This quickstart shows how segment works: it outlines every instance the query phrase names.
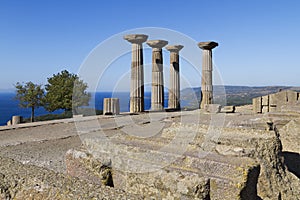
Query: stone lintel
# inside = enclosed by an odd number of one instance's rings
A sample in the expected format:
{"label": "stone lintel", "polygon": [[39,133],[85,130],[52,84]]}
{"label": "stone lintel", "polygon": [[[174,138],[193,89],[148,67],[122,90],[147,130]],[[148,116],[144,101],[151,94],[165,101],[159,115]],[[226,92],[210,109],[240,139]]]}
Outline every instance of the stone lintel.
{"label": "stone lintel", "polygon": [[181,45],[169,45],[167,46],[166,47],[166,48],[168,51],[177,53],[185,46]]}
{"label": "stone lintel", "polygon": [[218,43],[217,42],[209,41],[207,42],[200,42],[198,43],[198,47],[204,50],[210,50],[218,46]]}
{"label": "stone lintel", "polygon": [[148,45],[154,49],[161,49],[168,44],[168,41],[162,40],[150,40],[146,42]]}
{"label": "stone lintel", "polygon": [[131,43],[141,44],[145,42],[148,38],[148,35],[140,34],[131,34],[123,36],[124,39]]}

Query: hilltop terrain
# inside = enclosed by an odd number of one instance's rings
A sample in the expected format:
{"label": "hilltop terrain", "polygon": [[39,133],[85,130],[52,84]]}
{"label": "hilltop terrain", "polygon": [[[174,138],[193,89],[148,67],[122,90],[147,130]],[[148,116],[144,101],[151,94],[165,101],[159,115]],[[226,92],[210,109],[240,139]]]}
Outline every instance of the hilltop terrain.
{"label": "hilltop terrain", "polygon": [[[262,96],[269,94],[278,92],[280,90],[291,90],[300,91],[300,87],[282,86],[263,86],[259,87],[241,86],[222,86],[218,85],[213,87],[214,93],[214,103],[225,105],[233,105],[238,106],[243,105],[252,104],[252,99],[257,97]],[[198,105],[201,98],[201,87],[194,88],[186,88],[181,91],[181,99],[184,100],[190,101],[190,107],[198,108],[197,104]]]}
{"label": "hilltop terrain", "polygon": [[[37,199],[52,198],[65,199],[84,198],[125,199],[132,195],[136,195],[133,199],[154,197],[158,199],[166,198],[191,199],[238,199],[242,200],[255,199],[299,199],[300,174],[299,167],[299,144],[300,116],[296,113],[287,113],[253,114],[250,106],[237,107],[236,112],[228,114],[222,113],[216,114],[206,113],[200,110],[177,112],[159,112],[130,115],[123,113],[118,116],[95,116],[19,125],[11,127],[2,127],[0,134],[0,155],[1,159],[0,186],[0,199],[21,199],[25,196],[33,195]],[[150,161],[165,166],[155,172],[143,173],[127,173],[136,170],[146,169]],[[277,126],[276,130],[265,130],[267,123],[271,120]],[[107,178],[112,178],[114,188],[102,187],[108,183]],[[103,132],[110,140],[112,145],[103,142]],[[186,152],[182,153],[178,152],[182,144],[187,146]],[[133,159],[136,152],[146,155]],[[169,164],[167,160],[175,156],[176,159]],[[102,191],[96,192],[88,188],[95,188]],[[71,178],[70,175],[78,178]]]}

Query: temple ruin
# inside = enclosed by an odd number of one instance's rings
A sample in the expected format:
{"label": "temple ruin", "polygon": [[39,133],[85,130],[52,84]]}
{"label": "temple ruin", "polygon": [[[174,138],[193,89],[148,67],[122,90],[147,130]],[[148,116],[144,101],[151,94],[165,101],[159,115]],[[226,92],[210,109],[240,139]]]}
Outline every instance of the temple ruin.
{"label": "temple ruin", "polygon": [[124,39],[131,43],[132,43],[132,52],[131,73],[130,94],[130,111],[131,113],[142,112],[144,111],[144,79],[143,58],[143,48],[142,43],[143,43],[147,40],[148,36],[143,34],[132,34],[130,35],[126,35],[125,34]]}
{"label": "temple ruin", "polygon": [[[299,166],[300,152],[299,146],[300,136],[300,107],[299,92],[287,90],[253,99],[253,114],[251,105],[238,106],[236,114],[234,105],[222,107],[218,104],[213,104],[212,69],[212,49],[219,45],[215,42],[202,42],[197,45],[203,50],[202,69],[202,101],[200,110],[188,110],[184,112],[153,112],[150,117],[144,112],[144,90],[143,45],[145,41],[152,49],[152,110],[162,111],[164,103],[163,61],[162,48],[169,42],[162,40],[147,40],[149,36],[141,34],[125,35],[124,39],[132,44],[130,107],[130,113],[142,113],[138,115],[124,114],[117,116],[77,116],[73,118],[0,127],[1,134],[0,149],[0,200],[9,199],[200,199],[204,200],[235,199],[241,200],[278,199],[300,200],[300,170]],[[170,53],[170,83],[168,109],[180,110],[180,92],[179,51],[184,47],[181,45],[170,45],[165,47]],[[104,98],[104,115],[119,115],[119,98]],[[277,112],[263,115],[258,113]]]}
{"label": "temple ruin", "polygon": [[212,57],[212,49],[218,46],[218,43],[210,41],[211,42],[201,42],[197,45],[203,50],[202,57],[202,72],[201,91],[201,101],[200,108],[204,110],[205,106],[213,103],[213,95],[212,72],[213,68]]}
{"label": "temple ruin", "polygon": [[169,92],[168,109],[180,110],[180,82],[179,63],[179,51],[184,47],[181,45],[170,45],[165,48],[169,51],[170,51],[170,83]]}
{"label": "temple ruin", "polygon": [[163,59],[162,48],[168,44],[168,42],[164,40],[151,40],[146,42],[152,49],[152,82],[151,103],[151,110],[154,111],[160,111],[164,110],[164,88],[163,67]]}
{"label": "temple ruin", "polygon": [[[124,36],[124,39],[133,44],[132,45],[132,52],[131,75],[130,100],[130,113],[138,113],[144,111],[144,80],[143,57],[143,50],[142,43],[145,42],[152,48],[152,81],[151,104],[151,111],[164,111],[164,88],[163,65],[163,57],[162,48],[168,44],[168,41],[162,40],[150,40],[146,42],[148,36],[143,34],[131,34]],[[202,59],[202,67],[201,96],[200,108],[203,109],[207,106],[213,103],[213,95],[212,72],[213,68],[212,57],[212,49],[218,46],[218,43],[211,41],[207,42],[201,42],[197,45],[203,50]],[[180,85],[179,62],[179,51],[184,47],[181,45],[170,45],[165,48],[170,52],[170,83],[169,94],[168,109],[173,110],[180,110]]]}
{"label": "temple ruin", "polygon": [[252,100],[253,104],[253,109],[254,113],[260,113],[277,112],[292,111],[296,111],[300,112],[300,100],[299,96],[300,93],[292,90],[284,90],[277,93],[276,93],[258,97]]}

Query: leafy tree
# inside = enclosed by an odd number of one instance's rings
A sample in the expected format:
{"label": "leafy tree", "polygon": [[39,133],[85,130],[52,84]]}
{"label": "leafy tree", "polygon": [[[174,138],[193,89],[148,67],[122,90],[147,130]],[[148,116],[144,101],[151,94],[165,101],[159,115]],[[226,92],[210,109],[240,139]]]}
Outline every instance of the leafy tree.
{"label": "leafy tree", "polygon": [[31,122],[35,121],[34,120],[35,107],[36,108],[43,106],[44,92],[44,88],[43,90],[42,85],[35,84],[31,82],[28,82],[24,84],[17,82],[15,86],[17,90],[16,99],[20,100],[19,101],[19,106],[25,108],[31,108]]}
{"label": "leafy tree", "polygon": [[88,88],[87,84],[80,80],[76,74],[72,74],[67,71],[68,70],[64,70],[59,73],[54,75],[50,78],[48,78],[48,84],[46,84],[45,88],[47,92],[45,98],[45,102],[46,102],[45,106],[46,110],[52,112],[59,109],[63,109],[66,111],[71,111],[73,107],[76,112],[77,107],[83,106],[87,106],[89,102],[90,98],[90,94],[86,92],[87,87]]}

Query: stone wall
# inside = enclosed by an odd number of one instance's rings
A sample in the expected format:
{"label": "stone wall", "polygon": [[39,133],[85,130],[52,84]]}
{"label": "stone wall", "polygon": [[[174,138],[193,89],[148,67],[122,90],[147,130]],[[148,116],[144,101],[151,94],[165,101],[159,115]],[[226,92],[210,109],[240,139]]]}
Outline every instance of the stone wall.
{"label": "stone wall", "polygon": [[253,109],[254,113],[265,113],[270,112],[295,111],[300,112],[300,101],[299,96],[300,96],[298,92],[290,90],[286,90],[276,93],[267,95],[255,98],[252,100],[253,104]]}

